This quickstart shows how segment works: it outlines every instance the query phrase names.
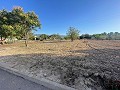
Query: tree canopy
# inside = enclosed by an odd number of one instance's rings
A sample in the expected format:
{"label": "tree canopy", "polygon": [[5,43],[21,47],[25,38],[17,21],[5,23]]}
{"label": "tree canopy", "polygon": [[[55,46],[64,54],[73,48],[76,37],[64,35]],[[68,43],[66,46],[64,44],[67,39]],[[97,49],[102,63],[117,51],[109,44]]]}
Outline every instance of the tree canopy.
{"label": "tree canopy", "polygon": [[23,8],[21,7],[14,7],[12,11],[8,11],[4,9],[0,11],[0,33],[1,41],[3,37],[5,38],[10,37],[12,39],[13,36],[17,38],[24,38],[25,40],[25,44],[27,47],[27,42],[29,33],[33,31],[34,30],[36,30],[36,28],[40,28],[41,26],[40,22],[37,15],[33,12],[24,12]]}
{"label": "tree canopy", "polygon": [[75,29],[77,28],[71,27],[70,27],[67,33],[67,35],[71,40],[72,41],[79,38],[79,30]]}
{"label": "tree canopy", "polygon": [[39,36],[41,41],[48,39],[49,36],[45,34],[42,34]]}
{"label": "tree canopy", "polygon": [[112,32],[108,33],[104,32],[105,33],[97,34],[90,35],[88,34],[82,34],[80,37],[80,39],[84,39],[84,38],[88,39],[92,39],[103,40],[120,40],[120,33],[118,32]]}

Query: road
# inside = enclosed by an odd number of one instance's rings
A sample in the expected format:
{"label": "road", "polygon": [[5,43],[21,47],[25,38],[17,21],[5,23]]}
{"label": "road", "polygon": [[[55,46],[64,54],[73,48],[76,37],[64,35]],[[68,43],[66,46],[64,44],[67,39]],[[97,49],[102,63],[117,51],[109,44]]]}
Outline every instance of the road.
{"label": "road", "polygon": [[23,78],[12,74],[0,69],[0,90],[51,90],[43,86],[30,81],[26,80]]}

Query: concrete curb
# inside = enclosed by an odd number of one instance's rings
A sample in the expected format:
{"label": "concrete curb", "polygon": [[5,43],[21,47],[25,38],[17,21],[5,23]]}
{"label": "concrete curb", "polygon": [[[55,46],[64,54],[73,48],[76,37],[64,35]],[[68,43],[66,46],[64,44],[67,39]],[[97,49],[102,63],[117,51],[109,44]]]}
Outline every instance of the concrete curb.
{"label": "concrete curb", "polygon": [[64,85],[51,81],[44,78],[35,78],[31,76],[28,76],[28,75],[18,71],[19,70],[14,69],[9,67],[4,64],[0,64],[0,69],[4,70],[8,72],[21,77],[25,79],[36,83],[44,86],[50,89],[55,90],[77,90],[75,89]]}

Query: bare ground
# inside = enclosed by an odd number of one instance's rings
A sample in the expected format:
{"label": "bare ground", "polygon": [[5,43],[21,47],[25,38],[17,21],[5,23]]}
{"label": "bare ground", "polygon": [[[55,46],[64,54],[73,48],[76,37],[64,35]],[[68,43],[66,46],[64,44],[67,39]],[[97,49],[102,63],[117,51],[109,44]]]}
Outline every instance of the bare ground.
{"label": "bare ground", "polygon": [[30,46],[26,48],[24,45],[24,42],[20,41],[13,44],[4,45],[0,45],[0,62],[8,65],[13,68],[17,69],[21,71],[29,74],[35,77],[43,77],[50,80],[72,87],[73,87],[79,90],[120,90],[120,41],[118,40],[114,41],[104,40],[105,41],[99,40],[86,40],[88,41],[80,40],[72,42],[68,41],[55,42],[51,41],[38,42],[40,41],[33,42],[35,41],[30,41],[28,46]]}

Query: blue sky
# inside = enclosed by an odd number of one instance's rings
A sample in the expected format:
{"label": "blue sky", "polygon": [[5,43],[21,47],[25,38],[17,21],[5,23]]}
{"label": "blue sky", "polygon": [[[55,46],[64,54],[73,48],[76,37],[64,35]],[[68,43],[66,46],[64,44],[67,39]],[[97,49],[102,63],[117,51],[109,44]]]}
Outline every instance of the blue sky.
{"label": "blue sky", "polygon": [[87,33],[91,34],[95,33],[110,32],[120,32],[120,0],[0,0],[0,10],[2,9],[6,9],[10,11],[11,11],[14,6],[19,6],[23,7],[25,12],[29,11],[33,11],[38,15],[42,25],[42,28],[36,32],[34,33],[43,34],[41,33],[49,34],[58,33],[64,35],[65,35],[70,26],[77,28],[80,32],[82,34]]}

